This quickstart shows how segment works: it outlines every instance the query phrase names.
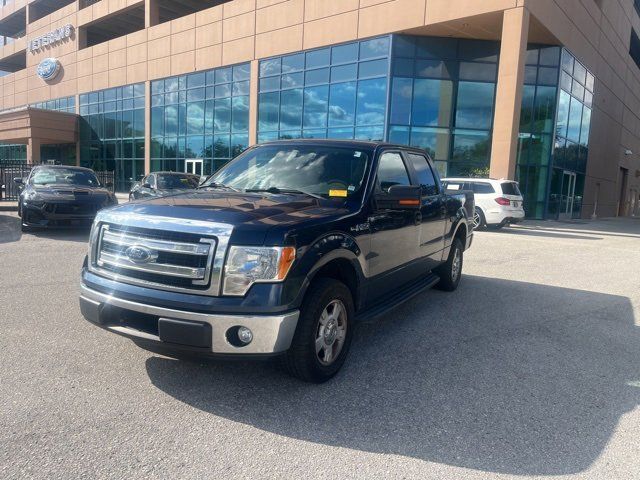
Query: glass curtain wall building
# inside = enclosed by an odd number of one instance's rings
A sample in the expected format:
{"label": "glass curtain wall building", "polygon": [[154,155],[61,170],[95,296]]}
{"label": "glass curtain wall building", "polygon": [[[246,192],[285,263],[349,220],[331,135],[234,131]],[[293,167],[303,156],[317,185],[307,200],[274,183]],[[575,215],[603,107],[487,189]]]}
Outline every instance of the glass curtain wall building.
{"label": "glass curtain wall building", "polygon": [[70,96],[51,100],[45,102],[41,102],[30,104],[30,107],[35,108],[71,113],[75,113],[76,109],[76,104],[74,96]]}
{"label": "glass curtain wall building", "polygon": [[199,170],[194,168],[193,173],[207,175],[212,173],[245,149],[249,143],[249,95],[250,63],[243,64],[159,80],[151,82],[151,170],[185,171],[187,167],[186,162],[191,159],[199,164]]}
{"label": "glass curtain wall building", "polygon": [[558,47],[530,46],[528,52],[521,115],[516,177],[523,193],[526,215],[531,218],[571,218],[580,216],[586,169],[595,77],[567,51]]}
{"label": "glass curtain wall building", "polygon": [[22,144],[0,144],[0,164],[4,163],[15,162],[26,163],[27,155],[27,150],[26,145]]}
{"label": "glass curtain wall building", "polygon": [[144,174],[145,122],[145,89],[143,83],[139,83],[80,95],[80,115],[82,119],[80,127],[81,164],[97,170],[116,171],[116,190],[127,191],[133,183]]}

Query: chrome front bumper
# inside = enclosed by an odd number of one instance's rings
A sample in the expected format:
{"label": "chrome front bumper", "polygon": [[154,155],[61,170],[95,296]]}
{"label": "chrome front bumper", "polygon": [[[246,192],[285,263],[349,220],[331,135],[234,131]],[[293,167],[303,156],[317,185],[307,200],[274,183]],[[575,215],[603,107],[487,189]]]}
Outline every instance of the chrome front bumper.
{"label": "chrome front bumper", "polygon": [[[155,344],[159,347],[169,349],[175,347],[180,349],[193,347],[205,353],[235,355],[273,354],[286,351],[290,347],[300,312],[296,310],[279,315],[232,315],[197,313],[170,309],[137,303],[101,293],[81,285],[80,307],[84,317],[89,321],[105,329],[138,341]],[[204,327],[204,331],[210,332],[210,341],[202,343],[204,339],[168,341],[158,329],[157,322],[171,322],[171,329],[174,333],[182,324],[187,328],[194,327],[192,333]],[[236,346],[228,341],[228,331],[240,326],[247,327],[253,332],[253,340],[248,345]],[[135,313],[145,318],[152,326],[155,318],[156,330],[135,328]],[[107,310],[116,310],[118,315],[106,315]],[[193,334],[186,334],[184,338],[193,338]],[[125,320],[134,318],[133,323]]]}

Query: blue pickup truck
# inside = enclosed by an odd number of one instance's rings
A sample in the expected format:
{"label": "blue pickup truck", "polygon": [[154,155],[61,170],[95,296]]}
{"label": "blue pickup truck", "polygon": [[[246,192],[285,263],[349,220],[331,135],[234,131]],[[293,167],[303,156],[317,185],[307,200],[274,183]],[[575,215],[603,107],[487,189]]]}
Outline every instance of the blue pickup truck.
{"label": "blue pickup truck", "polygon": [[138,201],[101,211],[95,219],[90,236],[89,253],[82,270],[80,306],[85,319],[109,331],[126,336],[147,350],[177,357],[191,355],[265,357],[277,355],[290,373],[309,382],[323,382],[334,376],[345,362],[357,321],[380,315],[431,286],[450,291],[455,290],[461,278],[464,252],[472,245],[474,201],[472,192],[445,192],[430,157],[422,150],[376,142],[317,140],[297,140],[266,143],[250,148],[190,192]]}

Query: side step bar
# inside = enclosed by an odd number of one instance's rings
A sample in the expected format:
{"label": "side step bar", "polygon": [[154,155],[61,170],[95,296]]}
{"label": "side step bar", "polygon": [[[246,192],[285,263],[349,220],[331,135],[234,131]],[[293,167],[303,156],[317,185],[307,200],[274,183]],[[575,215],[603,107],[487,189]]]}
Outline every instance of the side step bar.
{"label": "side step bar", "polygon": [[430,274],[416,282],[407,286],[406,288],[390,297],[385,297],[384,301],[375,304],[367,309],[360,312],[356,315],[355,321],[356,323],[372,321],[410,299],[426,290],[430,289],[441,280],[435,273]]}

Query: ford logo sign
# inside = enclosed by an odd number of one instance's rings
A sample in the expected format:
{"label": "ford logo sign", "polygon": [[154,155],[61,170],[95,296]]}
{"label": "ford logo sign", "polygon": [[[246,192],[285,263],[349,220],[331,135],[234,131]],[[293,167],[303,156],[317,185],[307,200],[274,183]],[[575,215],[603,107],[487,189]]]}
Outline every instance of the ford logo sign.
{"label": "ford logo sign", "polygon": [[57,76],[59,72],[61,67],[60,63],[57,59],[53,58],[46,58],[41,61],[37,68],[37,73],[39,77],[46,81],[53,80]]}
{"label": "ford logo sign", "polygon": [[142,264],[149,263],[155,261],[158,257],[158,253],[146,247],[138,245],[134,245],[127,248],[124,253],[129,260],[134,263],[138,264]]}

